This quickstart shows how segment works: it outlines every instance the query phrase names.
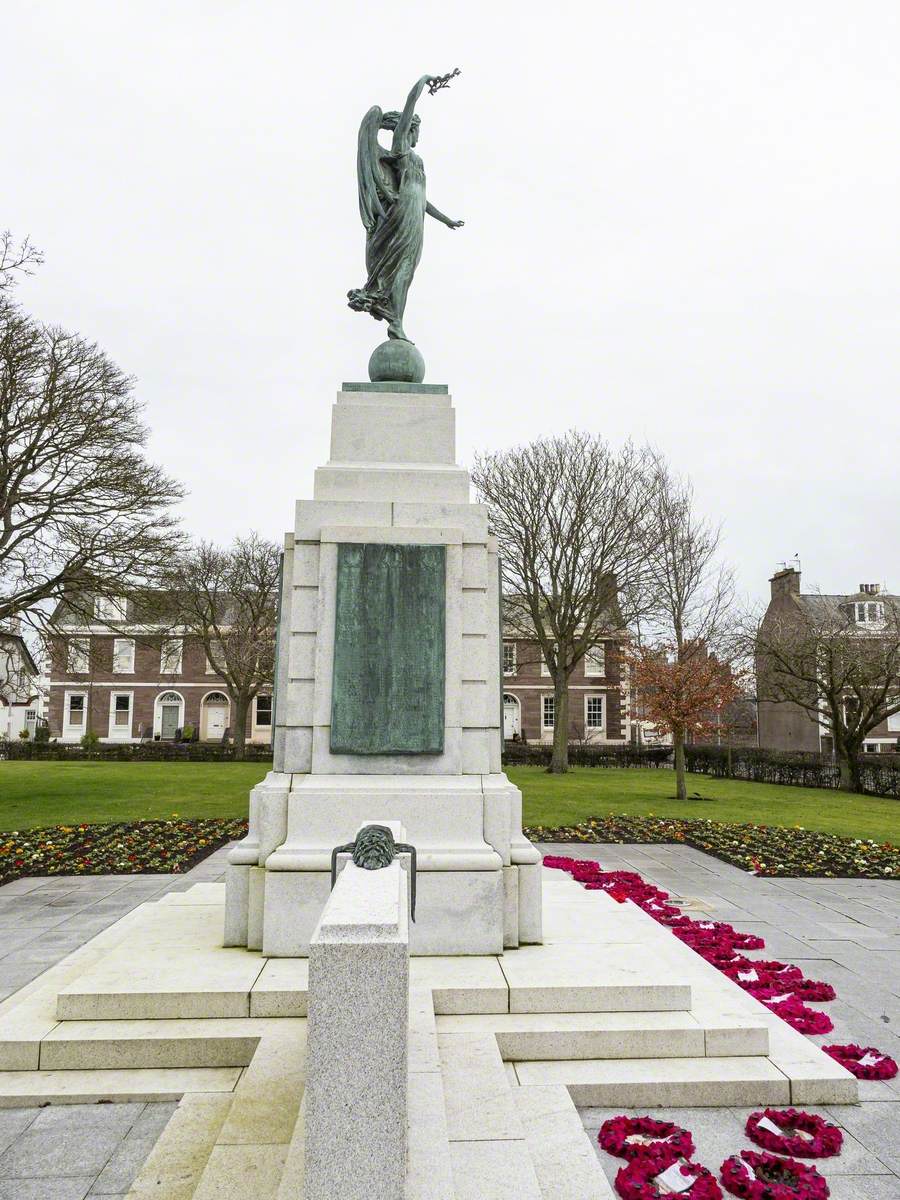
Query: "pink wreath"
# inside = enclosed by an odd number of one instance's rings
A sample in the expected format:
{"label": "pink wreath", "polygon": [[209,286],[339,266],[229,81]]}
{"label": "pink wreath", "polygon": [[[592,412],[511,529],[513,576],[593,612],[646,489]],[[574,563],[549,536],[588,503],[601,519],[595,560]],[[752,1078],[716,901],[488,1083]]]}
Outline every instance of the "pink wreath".
{"label": "pink wreath", "polygon": [[866,1080],[884,1080],[894,1078],[898,1072],[898,1064],[894,1059],[872,1047],[862,1047],[855,1044],[822,1046],[823,1051],[858,1078]]}
{"label": "pink wreath", "polygon": [[763,949],[766,943],[762,937],[749,933],[741,933],[734,931],[731,936],[732,943],[735,947],[743,949]]}
{"label": "pink wreath", "polygon": [[[661,1160],[666,1158],[670,1164],[680,1157],[689,1158],[694,1152],[695,1147],[691,1133],[672,1122],[653,1119],[649,1116],[630,1118],[623,1115],[608,1119],[601,1126],[598,1135],[598,1144],[610,1154],[630,1160],[648,1154]],[[650,1141],[632,1141],[633,1138],[650,1138]]]}
{"label": "pink wreath", "polygon": [[813,1166],[800,1163],[791,1158],[779,1158],[771,1154],[742,1151],[740,1155],[730,1156],[720,1167],[721,1181],[728,1192],[745,1200],[827,1200],[830,1194],[826,1181]]}
{"label": "pink wreath", "polygon": [[834,988],[826,982],[806,979],[801,977],[798,981],[789,983],[788,990],[802,1000],[809,1001],[822,1002],[834,1000],[836,995]]}
{"label": "pink wreath", "polygon": [[779,1002],[771,1001],[763,1001],[766,1007],[784,1020],[793,1028],[801,1033],[815,1035],[831,1032],[834,1028],[833,1023],[826,1014],[810,1008],[792,994],[788,999]]}
{"label": "pink wreath", "polygon": [[[746,1123],[746,1133],[757,1145],[781,1155],[809,1158],[829,1157],[840,1153],[843,1137],[841,1130],[817,1115],[794,1109],[778,1110],[768,1108],[763,1111],[751,1114]],[[783,1131],[778,1134],[767,1128],[760,1128],[760,1124],[765,1118]],[[809,1134],[809,1138],[798,1136],[796,1130]]]}
{"label": "pink wreath", "polygon": [[[660,1193],[654,1178],[673,1164],[651,1155],[642,1155],[633,1159],[617,1173],[615,1183],[616,1189],[624,1200],[658,1200]],[[701,1164],[679,1161],[681,1175],[693,1177],[693,1182],[687,1190],[678,1193],[680,1200],[721,1200],[722,1192],[714,1176]]]}

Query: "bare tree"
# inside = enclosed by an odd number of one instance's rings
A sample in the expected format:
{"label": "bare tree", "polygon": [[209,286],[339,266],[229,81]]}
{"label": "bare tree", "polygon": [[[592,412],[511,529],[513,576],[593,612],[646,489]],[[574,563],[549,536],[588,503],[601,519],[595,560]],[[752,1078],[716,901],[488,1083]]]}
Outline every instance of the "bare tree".
{"label": "bare tree", "polygon": [[232,704],[232,731],[236,757],[243,758],[246,735],[247,713],[260,689],[273,686],[277,611],[277,596],[281,556],[278,546],[252,533],[223,549],[202,541],[181,557],[170,573],[163,600],[173,620],[185,634],[194,636],[202,643],[211,666],[224,679]]}
{"label": "bare tree", "polygon": [[653,537],[650,527],[654,461],[649,452],[629,444],[615,451],[601,437],[573,431],[562,436],[542,439],[526,446],[477,458],[472,476],[482,499],[490,506],[492,528],[499,541],[505,596],[505,622],[518,637],[536,640],[552,677],[554,694],[554,727],[551,772],[564,772],[568,765],[568,680],[580,660],[605,637],[617,633],[638,610],[643,593],[642,574],[648,543]]}
{"label": "bare tree", "polygon": [[96,345],[58,328],[45,326],[23,313],[9,299],[0,297],[0,620],[18,616],[34,626],[46,625],[52,608],[64,598],[71,609],[81,596],[114,595],[129,591],[136,580],[152,583],[169,563],[179,541],[170,507],[184,494],[181,487],[143,456],[148,434],[131,381]]}
{"label": "bare tree", "polygon": [[15,283],[19,274],[29,275],[33,273],[33,269],[43,263],[43,253],[32,244],[27,236],[17,244],[11,232],[7,230],[0,234],[0,293],[9,290]]}
{"label": "bare tree", "polygon": [[[677,799],[687,798],[684,747],[689,730],[703,727],[707,712],[733,701],[734,674],[730,666],[736,655],[733,576],[729,568],[717,562],[721,530],[695,515],[692,484],[673,473],[658,454],[651,502],[653,526],[657,534],[647,553],[646,578],[649,593],[648,620],[638,631],[635,686],[647,703],[656,704],[673,739]],[[660,672],[662,662],[668,664],[668,670]]]}
{"label": "bare tree", "polygon": [[792,598],[776,611],[769,611],[760,622],[750,624],[749,639],[756,653],[759,703],[795,705],[832,737],[842,790],[862,792],[860,762],[866,735],[900,710],[900,603],[893,596],[869,597],[865,606],[878,605],[879,619],[856,623],[853,601],[842,603],[839,597],[815,594]]}

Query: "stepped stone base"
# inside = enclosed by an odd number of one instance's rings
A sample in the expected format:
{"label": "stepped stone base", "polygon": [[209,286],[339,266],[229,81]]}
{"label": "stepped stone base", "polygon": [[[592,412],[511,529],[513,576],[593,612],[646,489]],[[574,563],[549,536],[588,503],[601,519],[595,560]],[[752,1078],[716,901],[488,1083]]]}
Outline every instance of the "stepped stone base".
{"label": "stepped stone base", "polygon": [[[405,1200],[466,1200],[488,1196],[512,1200],[609,1200],[612,1194],[582,1128],[574,1104],[633,1106],[805,1105],[856,1102],[857,1080],[636,908],[583,889],[557,872],[544,871],[546,944],[475,956],[421,956],[410,959],[409,1144]],[[309,962],[303,958],[276,958],[220,945],[225,889],[221,884],[204,884],[141,906],[0,1005],[0,1105],[181,1098],[177,1110],[129,1194],[179,1200],[260,1200],[297,1200],[302,1172],[304,1137],[303,1097]]]}

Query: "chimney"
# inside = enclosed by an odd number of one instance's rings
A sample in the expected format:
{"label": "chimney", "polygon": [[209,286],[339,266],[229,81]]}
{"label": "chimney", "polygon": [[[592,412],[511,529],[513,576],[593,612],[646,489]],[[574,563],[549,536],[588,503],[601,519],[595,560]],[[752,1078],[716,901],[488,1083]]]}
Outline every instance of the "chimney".
{"label": "chimney", "polygon": [[859,589],[860,593],[875,596],[879,595],[881,591],[881,583],[861,583]]}
{"label": "chimney", "polygon": [[800,572],[792,566],[778,571],[770,580],[772,598],[794,594],[800,594]]}

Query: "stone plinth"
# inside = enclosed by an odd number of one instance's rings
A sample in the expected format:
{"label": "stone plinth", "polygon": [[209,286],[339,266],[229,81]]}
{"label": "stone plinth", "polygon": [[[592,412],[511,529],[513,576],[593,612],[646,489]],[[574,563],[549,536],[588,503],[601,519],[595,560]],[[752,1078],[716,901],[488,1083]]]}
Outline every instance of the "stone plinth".
{"label": "stone plinth", "polygon": [[[380,818],[402,822],[419,855],[419,905],[410,940],[412,954],[486,954],[541,940],[540,856],[521,831],[521,795],[501,771],[502,744],[499,563],[484,506],[471,503],[468,472],[455,464],[455,418],[447,388],[345,384],[333,408],[330,459],[316,472],[313,499],[298,501],[294,531],[286,536],[279,630],[273,772],[253,791],[248,837],[230,854],[225,944],[254,946],[261,934],[263,952],[272,956],[304,956],[327,896],[331,848],[352,839],[359,825]],[[388,547],[428,547],[443,565],[442,629],[430,610],[442,600],[423,590],[422,617],[429,627],[422,639],[426,674],[416,674],[414,626],[418,605],[404,619],[403,653],[385,655],[386,669],[406,674],[382,680],[365,657],[364,628],[377,638],[378,622],[396,619],[385,597],[397,596],[396,586],[367,590],[359,563],[406,562],[410,555],[378,553]],[[336,653],[343,692],[354,686],[354,654],[361,661],[350,732],[360,729],[361,699],[370,692],[377,735],[348,746],[346,730],[334,730]],[[428,753],[408,752],[415,739],[381,753],[364,751],[391,746],[390,729],[426,728]],[[408,721],[385,721],[378,705],[411,703]],[[341,586],[360,616],[355,627],[343,609],[335,627]],[[434,674],[443,663],[443,693],[435,704]],[[429,705],[428,721],[421,720],[415,704]],[[444,645],[434,647],[435,628]]]}
{"label": "stone plinth", "polygon": [[404,1193],[407,1152],[407,1084],[409,1000],[409,956],[406,878],[397,860],[388,867],[368,872],[349,862],[341,872],[311,940],[309,955],[308,1031],[305,1100],[305,1161],[304,1196],[309,1200],[401,1200]]}

